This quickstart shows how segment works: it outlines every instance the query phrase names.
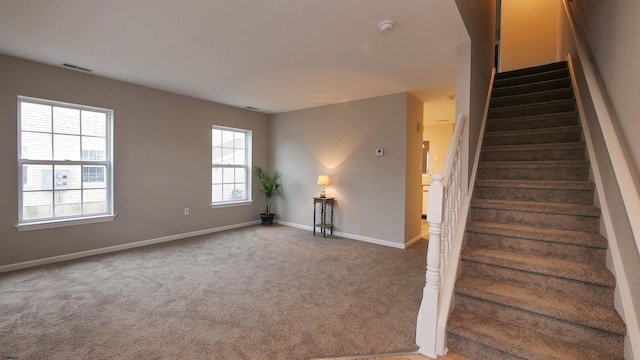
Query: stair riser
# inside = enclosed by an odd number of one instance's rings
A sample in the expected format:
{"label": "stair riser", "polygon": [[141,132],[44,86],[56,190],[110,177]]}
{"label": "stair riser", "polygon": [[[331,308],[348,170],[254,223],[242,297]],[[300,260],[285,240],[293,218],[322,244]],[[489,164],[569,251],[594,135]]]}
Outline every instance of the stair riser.
{"label": "stair riser", "polygon": [[593,205],[594,201],[594,190],[575,190],[553,189],[538,189],[516,188],[493,187],[475,186],[474,193],[475,198],[480,199],[512,200],[521,201],[560,203],[588,205]]}
{"label": "stair riser", "polygon": [[482,247],[492,249],[513,251],[521,253],[532,254],[548,258],[554,258],[585,263],[595,263],[606,264],[606,250],[601,248],[597,248],[579,245],[560,243],[513,237],[467,231],[466,236],[468,246],[476,248]]}
{"label": "stair riser", "polygon": [[475,360],[494,360],[498,359],[505,360],[526,360],[525,358],[519,357],[468,339],[450,332],[447,335],[447,340],[448,348],[452,351],[467,358]]}
{"label": "stair riser", "polygon": [[568,78],[554,80],[518,86],[508,87],[494,88],[492,94],[492,98],[497,98],[505,96],[519,95],[540,92],[567,88],[571,87],[571,80]]}
{"label": "stair riser", "polygon": [[566,131],[561,131],[531,135],[518,134],[509,135],[486,133],[483,140],[483,145],[489,146],[502,145],[514,145],[537,144],[564,143],[562,142],[577,142],[581,141],[581,133],[579,129],[578,130]]}
{"label": "stair riser", "polygon": [[477,174],[478,179],[507,180],[538,180],[561,181],[586,181],[589,177],[589,168],[489,168],[480,168],[479,166]]}
{"label": "stair riser", "polygon": [[548,104],[535,104],[507,107],[489,108],[488,119],[495,119],[506,118],[521,117],[552,114],[562,112],[576,111],[575,102],[564,102]]}
{"label": "stair riser", "polygon": [[565,115],[548,115],[545,117],[523,118],[511,118],[491,120],[487,121],[485,129],[487,133],[498,131],[504,131],[521,130],[547,128],[566,126],[574,126],[579,124],[578,117],[572,113],[569,113]]}
{"label": "stair riser", "polygon": [[559,79],[569,77],[569,70],[560,70],[558,71],[552,71],[539,74],[535,75],[525,76],[512,77],[508,78],[503,78],[503,76],[497,76],[494,84],[494,88],[498,88],[511,86],[522,85]]}
{"label": "stair riser", "polygon": [[613,334],[603,331],[537,314],[472,297],[459,294],[456,294],[456,306],[463,310],[510,324],[527,328],[568,341],[577,342],[580,346],[593,348],[601,352],[616,355],[624,352],[624,337],[619,335]]}
{"label": "stair riser", "polygon": [[571,88],[567,89],[559,89],[534,93],[516,95],[518,94],[512,94],[509,96],[493,98],[490,102],[490,107],[493,108],[507,106],[512,106],[537,103],[559,100],[567,100],[573,98],[573,93]]}
{"label": "stair riser", "polygon": [[496,209],[488,209],[471,207],[471,219],[475,221],[484,221],[518,225],[535,226],[555,229],[590,232],[598,232],[599,228],[599,223],[598,218],[589,216],[568,215],[564,214],[536,213],[532,212],[508,210]]}
{"label": "stair riser", "polygon": [[538,66],[501,72],[496,75],[496,78],[500,79],[504,79],[544,73],[549,72],[564,72],[568,73],[568,67],[566,62],[558,62],[554,63],[546,64]]}
{"label": "stair riser", "polygon": [[584,301],[606,306],[612,306],[614,299],[614,288],[605,286],[574,280],[540,274],[487,264],[474,261],[462,260],[462,273],[470,276],[492,280],[516,286],[520,286],[533,289],[540,289],[544,288],[546,292],[563,295]]}
{"label": "stair riser", "polygon": [[583,148],[581,149],[576,149],[547,150],[505,151],[484,150],[481,152],[480,161],[552,161],[575,160],[585,160],[585,152]]}

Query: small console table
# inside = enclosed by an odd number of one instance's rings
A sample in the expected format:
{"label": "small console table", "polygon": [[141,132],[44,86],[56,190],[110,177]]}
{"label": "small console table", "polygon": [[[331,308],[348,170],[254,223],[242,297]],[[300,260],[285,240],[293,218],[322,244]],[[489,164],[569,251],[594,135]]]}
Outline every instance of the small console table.
{"label": "small console table", "polygon": [[[333,233],[333,210],[335,198],[331,198],[313,197],[314,211],[314,217],[313,221],[314,225],[313,233],[315,237],[316,227],[319,227],[319,232],[326,238],[326,232],[328,228],[331,236]],[[327,214],[328,210],[330,214],[330,222],[327,222]],[[318,204],[320,211],[320,216],[317,221]],[[327,205],[330,205],[330,209],[331,210],[327,209]]]}

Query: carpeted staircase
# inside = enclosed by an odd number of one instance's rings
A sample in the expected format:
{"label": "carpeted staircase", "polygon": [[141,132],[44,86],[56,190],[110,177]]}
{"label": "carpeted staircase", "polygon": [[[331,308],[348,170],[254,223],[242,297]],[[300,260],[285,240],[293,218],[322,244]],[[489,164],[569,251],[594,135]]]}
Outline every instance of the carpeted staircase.
{"label": "carpeted staircase", "polygon": [[599,233],[600,210],[594,206],[594,185],[589,180],[589,163],[585,159],[585,148],[569,73],[566,62],[557,63],[497,74],[494,86],[470,212],[470,219],[466,229],[466,244],[462,252],[461,274],[456,284],[455,309],[450,318],[448,330],[448,346],[450,350],[472,359],[623,359],[625,325],[613,306],[615,279],[605,265],[607,242]]}

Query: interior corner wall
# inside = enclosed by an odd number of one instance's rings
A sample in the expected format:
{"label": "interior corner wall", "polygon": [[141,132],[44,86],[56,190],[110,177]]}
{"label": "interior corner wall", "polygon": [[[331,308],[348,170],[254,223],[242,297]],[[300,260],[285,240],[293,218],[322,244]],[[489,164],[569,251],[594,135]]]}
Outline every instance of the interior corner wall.
{"label": "interior corner wall", "polygon": [[558,19],[559,6],[562,0],[502,0],[501,15],[501,28],[500,51],[501,71],[507,71],[551,63],[557,61],[558,55],[559,24]]}
{"label": "interior corner wall", "polygon": [[[182,234],[241,224],[258,220],[265,201],[254,185],[253,197],[256,201],[250,205],[216,209],[211,209],[211,125],[220,125],[247,129],[253,132],[253,164],[268,167],[269,126],[268,117],[263,114],[69,70],[7,56],[0,54],[0,198],[0,266],[9,265]],[[18,232],[14,226],[18,220],[17,127],[17,95],[106,108],[114,110],[114,201],[116,217],[114,221],[41,230]],[[184,216],[182,210],[190,207],[190,216]]]}
{"label": "interior corner wall", "polygon": [[[461,113],[468,114],[468,129],[464,132],[469,148],[469,161],[465,184],[468,184],[471,176],[485,108],[492,71],[494,65],[496,17],[496,0],[455,0],[470,37],[471,44],[461,43],[458,47],[458,66],[456,83],[456,108],[457,116]],[[469,74],[468,81],[463,77]],[[466,62],[462,57],[468,57]]]}
{"label": "interior corner wall", "polygon": [[422,169],[421,164],[422,160],[423,122],[424,117],[423,113],[424,109],[424,103],[411,95],[407,95],[406,153],[406,183],[405,204],[405,243],[410,242],[421,235],[422,195]]}
{"label": "interior corner wall", "polygon": [[[327,196],[336,198],[335,231],[347,237],[399,247],[404,247],[406,176],[407,93],[391,95],[271,115],[270,120],[271,142],[271,168],[281,172],[283,195],[277,198],[275,210],[277,220],[283,223],[311,229],[313,222],[313,197],[319,194],[320,188],[316,183],[318,174],[329,174],[331,183],[326,188]],[[384,156],[376,157],[376,149],[384,149]]]}

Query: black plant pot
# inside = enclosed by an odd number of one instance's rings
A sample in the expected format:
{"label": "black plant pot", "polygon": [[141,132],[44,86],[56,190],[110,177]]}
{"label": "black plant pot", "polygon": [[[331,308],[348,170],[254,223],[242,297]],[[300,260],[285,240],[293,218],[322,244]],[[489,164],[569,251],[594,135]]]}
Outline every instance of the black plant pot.
{"label": "black plant pot", "polygon": [[274,220],[275,214],[271,213],[271,214],[260,213],[261,219],[261,224],[267,226],[272,225]]}

